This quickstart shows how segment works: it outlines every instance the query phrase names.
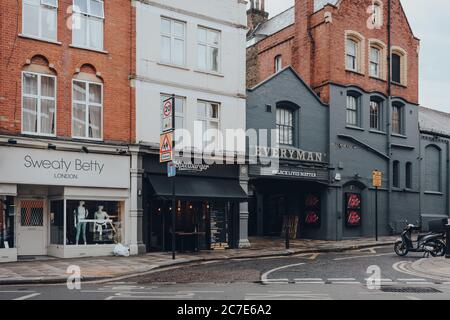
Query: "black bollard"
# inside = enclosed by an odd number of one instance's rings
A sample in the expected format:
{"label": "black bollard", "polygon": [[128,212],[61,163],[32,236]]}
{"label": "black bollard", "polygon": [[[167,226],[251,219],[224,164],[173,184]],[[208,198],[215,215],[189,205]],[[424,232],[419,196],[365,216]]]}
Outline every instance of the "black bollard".
{"label": "black bollard", "polygon": [[446,224],[448,225],[445,225],[446,237],[446,248],[445,257],[448,259],[450,259],[450,224]]}
{"label": "black bollard", "polygon": [[289,250],[290,246],[290,227],[289,222],[288,222],[285,227],[285,244],[286,250]]}

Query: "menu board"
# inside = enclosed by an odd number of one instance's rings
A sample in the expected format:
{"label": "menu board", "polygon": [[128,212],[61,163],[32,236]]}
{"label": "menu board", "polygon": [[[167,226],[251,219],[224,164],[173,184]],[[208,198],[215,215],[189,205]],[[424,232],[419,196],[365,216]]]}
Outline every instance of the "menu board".
{"label": "menu board", "polygon": [[361,224],[361,195],[356,193],[347,193],[346,196],[346,225],[349,227],[359,227]]}
{"label": "menu board", "polygon": [[306,226],[313,227],[320,227],[321,223],[321,219],[320,212],[321,211],[320,204],[320,199],[318,195],[314,194],[307,194],[305,199],[304,208],[304,222]]}
{"label": "menu board", "polygon": [[211,210],[210,215],[210,219],[211,241],[211,249],[225,249],[229,247],[228,242],[228,230],[227,219],[225,211],[217,210]]}

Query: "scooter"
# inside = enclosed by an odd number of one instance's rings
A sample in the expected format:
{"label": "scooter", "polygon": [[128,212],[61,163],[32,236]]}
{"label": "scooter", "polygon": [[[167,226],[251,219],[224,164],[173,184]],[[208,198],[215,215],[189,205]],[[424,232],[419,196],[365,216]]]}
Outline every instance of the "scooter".
{"label": "scooter", "polygon": [[445,233],[441,232],[433,232],[418,234],[416,242],[412,240],[412,231],[421,231],[421,228],[412,224],[408,224],[401,234],[401,238],[396,241],[394,246],[394,250],[397,255],[402,257],[407,255],[410,252],[417,252],[424,253],[424,257],[429,257],[429,255],[434,256],[432,257],[443,256],[445,253],[445,249],[446,245],[445,240]]}

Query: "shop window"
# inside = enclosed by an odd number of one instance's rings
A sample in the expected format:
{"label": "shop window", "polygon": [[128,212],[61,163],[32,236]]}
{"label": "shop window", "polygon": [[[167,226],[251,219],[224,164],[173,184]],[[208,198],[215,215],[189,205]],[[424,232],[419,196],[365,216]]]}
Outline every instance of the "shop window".
{"label": "shop window", "polygon": [[284,107],[277,107],[276,114],[276,127],[278,135],[278,143],[281,145],[294,145],[294,112],[292,109]]}
{"label": "shop window", "polygon": [[345,195],[346,199],[346,226],[349,227],[357,227],[361,226],[361,194],[355,193],[348,193]]}
{"label": "shop window", "polygon": [[22,77],[22,132],[28,134],[32,134],[52,136],[55,135],[56,117],[56,77],[53,76],[30,72],[23,72]]}
{"label": "shop window", "polygon": [[122,225],[124,209],[124,203],[116,201],[95,201],[73,200],[66,200],[66,222],[67,244],[73,245],[113,244],[122,242]]}
{"label": "shop window", "polygon": [[60,245],[64,244],[64,200],[55,200],[50,202],[50,244],[55,244]]}
{"label": "shop window", "polygon": [[399,161],[394,161],[393,164],[393,173],[392,171],[393,179],[393,187],[398,188],[400,187],[400,165]]}
{"label": "shop window", "polygon": [[413,167],[411,162],[407,162],[406,164],[405,171],[406,171],[405,178],[405,182],[406,188],[411,189],[413,188],[412,182],[412,178],[413,172],[412,173]]}
{"label": "shop window", "polygon": [[25,35],[45,40],[57,41],[57,20],[58,0],[23,0],[22,17],[22,33]]}
{"label": "shop window", "polygon": [[14,212],[14,197],[0,196],[0,249],[14,248],[15,244],[14,241],[15,235]]}

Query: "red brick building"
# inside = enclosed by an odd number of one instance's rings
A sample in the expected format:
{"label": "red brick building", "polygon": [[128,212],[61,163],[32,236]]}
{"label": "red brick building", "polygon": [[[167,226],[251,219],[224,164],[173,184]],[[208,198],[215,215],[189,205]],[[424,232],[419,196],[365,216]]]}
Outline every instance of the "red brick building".
{"label": "red brick building", "polygon": [[[388,63],[387,50],[389,44],[388,33],[389,0],[334,0],[330,1],[314,0],[297,0],[295,6],[269,20],[265,19],[249,31],[247,85],[251,87],[273,74],[276,70],[277,58],[282,60],[281,67],[292,65],[302,77],[321,97],[324,102],[329,102],[329,90],[327,84],[357,85],[367,91],[377,91],[383,93],[388,92]],[[418,103],[418,58],[420,42],[413,34],[401,4],[400,0],[391,0],[391,43],[393,74],[392,95],[401,97],[412,103]],[[264,11],[257,8],[251,8],[248,13],[250,18],[255,16],[264,17]]]}
{"label": "red brick building", "polygon": [[131,166],[129,145],[134,142],[134,93],[129,78],[134,72],[135,58],[134,8],[128,0],[1,0],[0,5],[0,217],[0,261],[14,261],[18,255],[47,255],[63,257],[110,255],[118,242],[127,244],[132,254],[138,251],[138,210],[131,200],[131,193],[137,194],[136,185],[137,174],[130,177]]}
{"label": "red brick building", "polygon": [[[44,135],[58,138],[69,139],[74,137],[92,139],[102,141],[129,142],[133,140],[131,128],[131,89],[128,78],[131,73],[134,57],[132,53],[132,8],[129,2],[120,0],[104,1],[48,0],[44,1],[28,0],[19,1],[5,0],[0,3],[0,133],[18,135],[25,133],[34,136]],[[23,128],[22,95],[22,73],[27,71],[31,73],[41,73],[53,77],[51,88],[55,101],[52,105],[55,109],[55,123],[45,125],[52,126],[52,130],[45,128],[41,133],[35,124],[30,128]],[[103,127],[94,129],[95,133],[89,134],[88,130],[82,132],[87,123],[82,124],[79,132],[74,132],[73,123],[83,119],[73,120],[72,91],[73,80],[77,78],[86,81],[101,84],[102,93],[96,98],[103,111],[102,119],[93,125]],[[74,4],[79,3],[79,18]],[[28,117],[34,110],[25,110]],[[74,31],[72,26],[79,27],[79,31]]]}

